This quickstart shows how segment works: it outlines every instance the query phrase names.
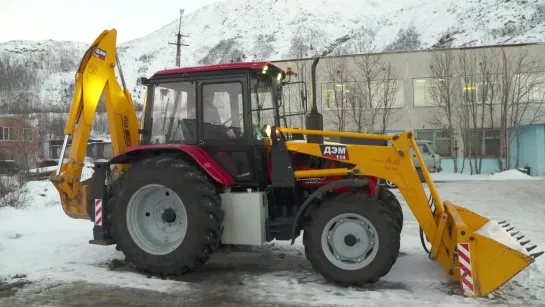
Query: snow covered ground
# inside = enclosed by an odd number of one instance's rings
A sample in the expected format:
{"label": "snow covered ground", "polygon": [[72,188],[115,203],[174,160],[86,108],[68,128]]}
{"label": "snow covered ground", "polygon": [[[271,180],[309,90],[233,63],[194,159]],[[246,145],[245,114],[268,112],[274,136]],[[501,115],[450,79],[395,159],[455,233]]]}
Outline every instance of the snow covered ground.
{"label": "snow covered ground", "polygon": [[534,180],[545,179],[542,177],[530,176],[520,171],[515,169],[511,169],[506,171],[492,174],[479,174],[471,175],[467,174],[449,173],[442,172],[436,173],[431,173],[431,176],[434,181],[464,181],[487,180]]}
{"label": "snow covered ground", "polygon": [[[255,306],[265,304],[317,306],[366,306],[371,305],[404,306],[439,305],[458,306],[481,305],[520,306],[543,306],[545,299],[545,255],[487,298],[472,299],[461,296],[458,283],[449,279],[439,264],[430,261],[420,245],[418,225],[408,206],[402,201],[405,217],[400,257],[389,274],[379,282],[364,289],[349,288],[345,289],[326,284],[320,275],[314,273],[304,255],[301,239],[292,246],[285,242],[274,242],[259,248],[239,247],[225,247],[212,257],[202,270],[175,280],[165,280],[150,278],[134,272],[114,246],[98,246],[87,244],[92,235],[92,223],[86,220],[77,220],[67,217],[60,206],[57,192],[48,181],[28,183],[30,204],[24,209],[0,208],[0,275],[12,282],[15,274],[25,274],[31,283],[12,295],[3,295],[0,288],[0,306],[30,306],[34,304],[51,306],[66,305],[66,299],[75,304],[88,296],[86,303],[95,302],[97,290],[105,290],[102,299],[114,300],[120,306],[133,302],[135,306],[144,306],[144,302],[155,300],[157,293],[163,293],[156,306],[166,306],[174,300],[181,306],[205,306],[202,301],[214,306],[229,302],[233,306]],[[436,184],[442,198],[496,221],[507,220],[538,247],[534,252],[545,249],[545,233],[540,225],[545,213],[545,181],[541,179],[521,180],[505,179],[519,174],[500,174],[504,180],[496,180],[494,176],[473,181],[455,180]],[[401,201],[401,196],[397,190],[392,190]],[[115,291],[107,290],[116,285]]]}

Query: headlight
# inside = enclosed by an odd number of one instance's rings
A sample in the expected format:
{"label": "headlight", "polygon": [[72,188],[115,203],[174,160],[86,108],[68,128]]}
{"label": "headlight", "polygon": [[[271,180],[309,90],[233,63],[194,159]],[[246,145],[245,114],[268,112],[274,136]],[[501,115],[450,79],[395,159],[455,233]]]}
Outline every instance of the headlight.
{"label": "headlight", "polygon": [[266,137],[270,138],[271,136],[271,126],[267,124],[263,126],[263,132],[266,136]]}

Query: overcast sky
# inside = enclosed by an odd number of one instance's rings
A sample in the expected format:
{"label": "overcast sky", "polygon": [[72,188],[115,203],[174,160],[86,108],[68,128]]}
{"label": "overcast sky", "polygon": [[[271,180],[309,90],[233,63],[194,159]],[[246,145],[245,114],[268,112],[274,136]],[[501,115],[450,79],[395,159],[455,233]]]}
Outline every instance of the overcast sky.
{"label": "overcast sky", "polygon": [[79,41],[85,43],[90,43],[105,29],[117,28],[118,32],[118,43],[137,38],[148,34],[179,18],[179,10],[183,8],[187,14],[203,6],[220,0],[149,0],[145,1],[139,0],[0,0],[0,43],[12,40],[43,40],[47,39]]}

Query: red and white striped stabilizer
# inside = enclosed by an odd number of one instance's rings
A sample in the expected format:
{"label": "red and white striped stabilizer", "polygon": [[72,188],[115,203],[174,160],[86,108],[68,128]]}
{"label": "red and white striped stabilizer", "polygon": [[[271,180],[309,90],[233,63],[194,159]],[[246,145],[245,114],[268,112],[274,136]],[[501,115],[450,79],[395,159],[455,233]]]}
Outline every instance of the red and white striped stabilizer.
{"label": "red and white striped stabilizer", "polygon": [[460,280],[462,291],[465,296],[473,296],[475,291],[474,286],[472,273],[470,251],[469,244],[467,243],[457,244],[460,273]]}
{"label": "red and white striped stabilizer", "polygon": [[100,199],[95,199],[95,225],[100,226],[102,226],[102,200]]}

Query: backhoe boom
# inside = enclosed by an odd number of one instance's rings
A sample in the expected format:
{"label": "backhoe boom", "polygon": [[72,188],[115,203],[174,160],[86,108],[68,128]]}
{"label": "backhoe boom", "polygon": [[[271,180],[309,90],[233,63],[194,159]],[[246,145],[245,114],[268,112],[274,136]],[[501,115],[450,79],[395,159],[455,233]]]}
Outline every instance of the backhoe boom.
{"label": "backhoe boom", "polygon": [[[104,30],[83,56],[75,77],[75,92],[65,128],[65,138],[59,164],[59,168],[51,175],[50,179],[60,194],[63,208],[66,214],[72,218],[85,219],[91,218],[87,208],[92,208],[92,179],[80,181],[89,138],[98,103],[103,94],[112,144],[113,153],[118,154],[125,151],[127,147],[138,144],[138,121],[130,93],[126,88],[122,89],[116,78],[115,67],[117,62],[116,41],[117,34],[116,30]],[[64,151],[67,145],[69,136],[72,136],[71,148],[67,162],[64,161]]]}

